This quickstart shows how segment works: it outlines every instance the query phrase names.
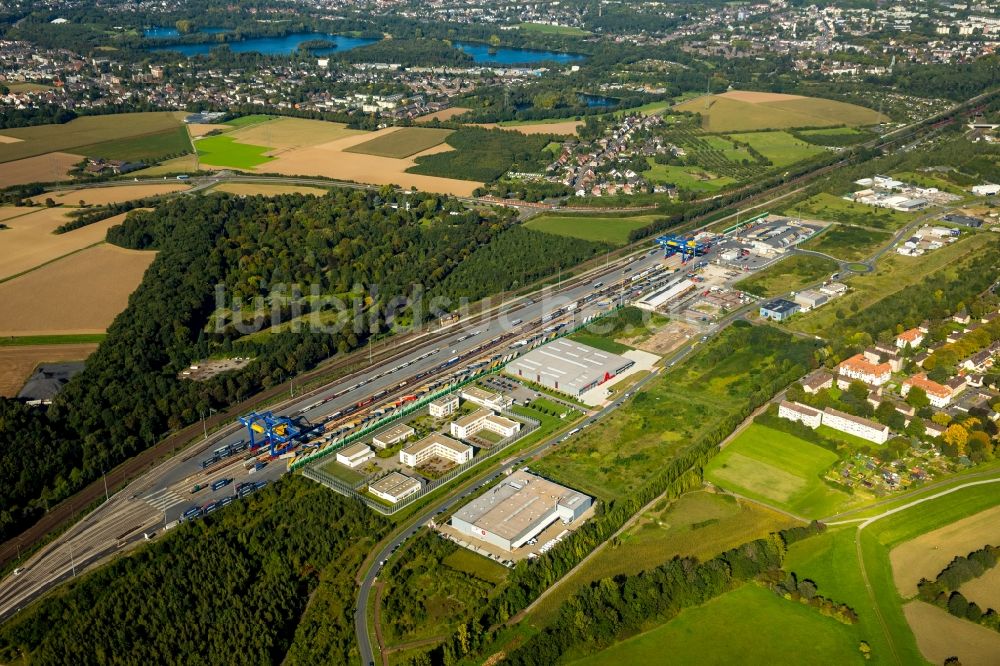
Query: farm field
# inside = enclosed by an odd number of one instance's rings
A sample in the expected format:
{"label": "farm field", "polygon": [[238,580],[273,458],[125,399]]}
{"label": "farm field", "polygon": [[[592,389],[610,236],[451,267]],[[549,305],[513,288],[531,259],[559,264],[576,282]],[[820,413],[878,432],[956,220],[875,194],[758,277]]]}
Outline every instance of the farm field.
{"label": "farm field", "polygon": [[186,114],[182,112],[146,112],[97,116],[84,116],[62,125],[44,125],[3,130],[1,134],[22,140],[16,143],[0,144],[0,163],[60,151],[87,154],[82,148],[139,137],[155,136],[182,128],[180,120]]}
{"label": "farm field", "polygon": [[220,184],[212,188],[211,192],[223,192],[240,195],[255,195],[274,196],[294,193],[319,196],[325,195],[327,190],[316,187],[284,185],[261,183],[245,183],[231,182]]}
{"label": "farm field", "polygon": [[130,175],[140,178],[192,172],[198,170],[198,164],[197,155],[191,154],[164,161],[154,166],[149,167],[131,173]]}
{"label": "farm field", "polygon": [[417,156],[452,150],[450,146],[443,144],[404,159],[395,159],[346,151],[351,147],[378,137],[392,134],[396,127],[375,132],[355,135],[316,145],[282,152],[270,161],[262,170],[271,173],[293,176],[312,176],[380,185],[391,184],[406,188],[413,187],[424,191],[461,196],[470,196],[475,189],[480,186],[480,182],[407,173],[406,170],[414,166]]}
{"label": "farm field", "polygon": [[838,269],[838,264],[832,260],[808,255],[790,255],[768,268],[738,282],[734,286],[738,289],[763,297],[771,297],[797,290],[808,284],[818,281]]}
{"label": "farm field", "polygon": [[388,132],[364,142],[355,144],[344,150],[348,152],[398,159],[409,157],[439,145],[443,143],[453,130],[432,128],[413,127],[394,128],[393,132]]}
{"label": "farm field", "polygon": [[575,135],[584,122],[575,120],[551,120],[547,121],[505,121],[498,123],[483,123],[475,125],[486,129],[501,128],[519,132],[526,135],[541,134],[568,135]]}
{"label": "farm field", "polygon": [[576,217],[553,215],[541,215],[525,223],[525,227],[543,232],[624,246],[628,241],[629,232],[646,226],[654,220],[656,216],[648,215],[632,217]]}
{"label": "farm field", "polygon": [[758,424],[752,424],[745,430],[705,467],[705,478],[718,486],[779,507],[807,518],[818,518],[834,513],[850,500],[845,492],[830,487],[821,478],[839,458],[835,453],[786,433],[774,430]]}
{"label": "farm field", "polygon": [[118,159],[133,162],[154,162],[167,156],[185,153],[192,151],[190,138],[185,127],[177,127],[165,131],[137,136],[128,136],[103,142],[76,147],[73,149],[89,157],[98,157],[108,159]]}
{"label": "farm field", "polygon": [[917,595],[917,584],[923,577],[931,580],[956,556],[963,555],[989,544],[1000,544],[1000,505],[975,514],[918,536],[895,547],[889,554],[897,588],[902,596],[909,597]]}
{"label": "farm field", "polygon": [[0,188],[38,182],[58,182],[72,179],[68,172],[85,158],[81,155],[61,152],[52,152],[47,154],[0,163]]}
{"label": "farm field", "polygon": [[824,146],[839,147],[855,145],[872,139],[876,136],[873,132],[852,127],[834,127],[809,130],[800,130],[794,133],[811,144]]}
{"label": "farm field", "polygon": [[127,307],[128,297],[141,281],[143,275],[155,256],[154,252],[127,250],[106,244],[102,244],[70,255],[0,284],[0,300],[5,306],[5,317],[0,326],[0,336],[96,333],[103,333],[116,315]]}
{"label": "farm field", "polygon": [[827,335],[836,330],[836,321],[842,317],[836,313],[853,311],[856,305],[858,312],[933,273],[939,273],[942,280],[948,280],[952,274],[951,265],[965,255],[975,253],[991,242],[991,236],[983,234],[964,235],[957,241],[923,257],[918,261],[889,252],[878,261],[874,272],[852,277],[850,281],[851,291],[832,306],[820,308],[798,316],[792,321],[791,326],[804,332]]}
{"label": "farm field", "polygon": [[267,156],[273,156],[283,151],[315,145],[351,136],[369,134],[363,130],[348,129],[346,124],[317,120],[294,118],[276,118],[238,127],[226,133],[225,135],[240,143],[266,146],[271,149]]}
{"label": "farm field", "polygon": [[703,561],[738,545],[800,523],[753,502],[744,501],[728,495],[698,489],[671,501],[664,499],[640,517],[636,523],[566,579],[537,605],[525,619],[540,629],[556,618],[560,605],[579,589],[594,581],[622,574],[629,575],[664,564],[676,556],[693,556]]}
{"label": "farm field", "polygon": [[98,343],[83,343],[81,344],[65,344],[22,346],[0,346],[0,397],[15,397],[39,364],[52,362],[84,360],[97,349]]}
{"label": "farm field", "polygon": [[425,122],[435,120],[445,121],[468,112],[471,109],[462,107],[452,107],[420,116],[414,119],[415,122]]}
{"label": "farm field", "polygon": [[807,219],[813,219],[885,230],[897,230],[915,219],[916,214],[875,207],[846,200],[828,193],[821,193],[794,204],[785,210],[784,214]]}
{"label": "farm field", "polygon": [[650,630],[588,657],[569,662],[575,666],[605,666],[612,664],[635,666],[658,666],[665,663],[678,664],[860,664],[866,662],[859,651],[855,630],[806,606],[786,600],[753,583],[747,583],[698,607],[685,609],[675,618]]}
{"label": "farm field", "polygon": [[783,167],[812,157],[819,154],[826,152],[823,148],[805,142],[786,132],[776,131],[728,135],[733,139],[748,144],[754,149],[763,155],[777,167]]}
{"label": "farm field", "polygon": [[829,226],[823,231],[801,244],[802,249],[815,251],[830,255],[842,260],[852,261],[865,259],[891,240],[891,234],[886,232],[837,224]]}
{"label": "farm field", "polygon": [[[1000,608],[1000,569],[994,567],[979,577],[962,585],[959,589],[968,600],[976,602],[982,608]],[[998,540],[991,541],[994,545]]]}
{"label": "farm field", "polygon": [[782,129],[796,127],[817,127],[847,125],[860,126],[875,124],[886,118],[873,110],[856,105],[826,99],[783,94],[742,91],[731,91],[718,95],[702,96],[682,102],[674,107],[679,110],[701,113],[705,130],[716,132],[739,131],[765,129]]}
{"label": "farm field", "polygon": [[759,386],[760,377],[767,377],[771,381],[808,366],[814,342],[791,337],[773,328],[733,325],[682,364],[659,376],[622,408],[563,443],[531,467],[549,478],[605,500],[624,497],[644,486],[650,476],[682,452],[699,443],[723,424],[727,427],[743,414],[745,401]]}
{"label": "farm field", "polygon": [[697,167],[685,166],[664,165],[653,162],[652,158],[646,158],[651,167],[641,175],[653,182],[673,184],[679,188],[697,192],[714,192],[737,181],[725,176],[719,176]]}
{"label": "farm field", "polygon": [[[125,218],[123,214],[59,235],[51,233],[59,226],[68,220],[65,210],[41,208],[22,216],[11,218],[3,223],[11,228],[0,231],[2,242],[0,246],[0,281],[33,269],[56,259],[103,241],[109,228],[118,224]],[[15,209],[29,211],[33,209]]]}
{"label": "farm field", "polygon": [[122,185],[118,186],[83,188],[65,191],[47,193],[36,197],[32,201],[37,205],[41,205],[44,200],[50,197],[58,204],[70,206],[78,206],[81,200],[87,205],[101,205],[125,202],[143,198],[159,196],[187,190],[189,186],[176,181],[172,183],[149,185]]}
{"label": "farm field", "polygon": [[914,601],[904,605],[904,612],[907,620],[913,629],[921,652],[925,658],[933,663],[943,663],[950,657],[957,657],[963,666],[994,666],[997,662],[997,657],[1000,653],[1000,633],[966,620],[960,619],[933,605],[919,601]]}
{"label": "farm field", "polygon": [[193,138],[198,138],[204,136],[209,133],[215,131],[224,132],[233,129],[231,125],[224,124],[202,123],[186,123],[185,126],[189,134]]}
{"label": "farm field", "polygon": [[219,135],[199,139],[195,144],[200,162],[204,165],[218,167],[229,167],[241,169],[250,169],[275,159],[264,154],[269,151],[271,147],[240,143],[230,136]]}

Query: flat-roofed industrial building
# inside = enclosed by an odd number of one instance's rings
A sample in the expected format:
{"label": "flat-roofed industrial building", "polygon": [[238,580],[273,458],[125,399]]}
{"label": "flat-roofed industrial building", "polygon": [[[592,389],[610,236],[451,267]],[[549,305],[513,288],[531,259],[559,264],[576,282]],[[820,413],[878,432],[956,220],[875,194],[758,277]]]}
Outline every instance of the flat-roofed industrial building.
{"label": "flat-roofed industrial building", "polygon": [[373,445],[381,449],[385,449],[405,440],[415,434],[415,429],[405,424],[399,424],[379,433],[373,437]]}
{"label": "flat-roofed industrial building", "polygon": [[336,456],[337,462],[353,469],[365,463],[375,455],[371,448],[366,444],[362,443],[358,443],[337,451]]}
{"label": "flat-roofed industrial building", "polygon": [[462,389],[461,394],[461,398],[478,405],[496,411],[502,411],[511,407],[513,402],[512,399],[500,393],[486,390],[476,386],[470,386]]}
{"label": "flat-roofed industrial building", "polygon": [[440,433],[433,433],[401,450],[399,459],[402,464],[414,467],[434,457],[441,457],[460,465],[473,459],[473,451],[472,447]]}
{"label": "flat-roofed industrial building", "polygon": [[578,396],[625,371],[635,364],[632,360],[612,353],[599,350],[568,339],[562,338],[535,349],[509,364],[506,371],[510,374],[574,396]]}
{"label": "flat-roofed industrial building", "polygon": [[429,412],[431,417],[438,418],[443,418],[449,416],[457,410],[459,406],[459,397],[452,392],[429,403]]}
{"label": "flat-roofed industrial building", "polygon": [[481,408],[475,412],[465,416],[451,423],[450,428],[451,435],[459,439],[467,439],[481,430],[487,430],[505,437],[511,437],[521,429],[521,423],[505,417],[496,415],[491,409]]}
{"label": "flat-roofed industrial building", "polygon": [[368,490],[373,495],[394,504],[414,493],[418,492],[421,488],[421,482],[417,479],[408,476],[394,471],[369,486]]}
{"label": "flat-roofed industrial building", "polygon": [[520,469],[508,477],[500,484],[465,506],[453,515],[450,525],[462,534],[491,544],[507,551],[512,551],[524,545],[559,519],[568,524],[582,516],[592,504],[591,497]]}

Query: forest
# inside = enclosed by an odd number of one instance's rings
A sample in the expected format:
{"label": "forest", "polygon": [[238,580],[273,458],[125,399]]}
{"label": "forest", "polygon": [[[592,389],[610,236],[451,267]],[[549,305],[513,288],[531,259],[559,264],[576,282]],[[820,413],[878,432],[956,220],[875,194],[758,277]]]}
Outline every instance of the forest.
{"label": "forest", "polygon": [[[299,476],[288,476],[269,488],[230,505],[202,520],[181,524],[159,539],[64,586],[0,627],[0,662],[91,664],[241,663],[342,664],[358,661],[353,630],[353,575],[368,551],[387,530],[390,523],[376,513]],[[326,597],[329,589],[339,590],[336,601]]]}
{"label": "forest", "polygon": [[[47,411],[31,410],[11,400],[0,400],[0,432],[6,444],[0,452],[0,539],[12,536],[52,505],[173,431],[196,421],[201,415],[240,400],[331,357],[362,346],[372,334],[383,335],[417,317],[434,317],[419,294],[458,303],[462,297],[476,298],[510,288],[518,275],[532,280],[592,256],[604,246],[574,239],[545,236],[546,261],[540,261],[541,244],[527,241],[534,233],[516,227],[510,213],[481,209],[469,212],[454,199],[425,194],[397,193],[388,188],[380,192],[342,189],[322,198],[289,195],[273,198],[217,195],[173,199],[152,211],[133,211],[123,224],[110,230],[107,240],[124,247],[159,251],[125,311],[109,327],[107,337],[79,376],[69,383]],[[262,316],[262,326],[348,302],[357,296],[362,312],[347,326],[316,331],[304,322],[300,329],[251,336],[253,318],[231,317],[230,306],[241,303]],[[189,364],[212,354],[253,356],[256,360],[239,373],[228,373],[199,384],[177,378]],[[494,242],[507,270],[498,269],[493,252],[484,250]],[[292,285],[298,285],[305,297],[296,299]],[[226,299],[216,303],[216,286]],[[323,298],[309,298],[312,286]]]}

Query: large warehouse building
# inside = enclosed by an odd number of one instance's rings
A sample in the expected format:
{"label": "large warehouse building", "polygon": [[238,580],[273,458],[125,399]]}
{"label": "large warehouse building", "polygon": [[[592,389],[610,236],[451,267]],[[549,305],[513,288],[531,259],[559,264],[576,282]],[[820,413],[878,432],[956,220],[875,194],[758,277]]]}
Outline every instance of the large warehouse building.
{"label": "large warehouse building", "polygon": [[451,526],[463,534],[499,547],[507,551],[512,551],[528,542],[557,520],[561,520],[567,524],[579,518],[591,505],[592,501],[589,496],[521,470],[512,474],[502,483],[456,512],[451,519]]}
{"label": "large warehouse building", "polygon": [[540,347],[511,362],[507,367],[507,372],[520,378],[543,385],[573,396],[578,396],[621,373],[635,364],[633,360],[581,344],[565,338],[561,338]]}

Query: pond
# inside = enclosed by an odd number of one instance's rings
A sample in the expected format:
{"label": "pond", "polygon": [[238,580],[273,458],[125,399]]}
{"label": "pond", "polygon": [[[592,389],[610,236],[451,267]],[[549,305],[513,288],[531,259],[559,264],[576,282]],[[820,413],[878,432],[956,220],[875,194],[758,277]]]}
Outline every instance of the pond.
{"label": "pond", "polygon": [[585,59],[584,55],[539,50],[499,47],[493,50],[492,54],[490,45],[478,43],[455,41],[454,46],[473,57],[474,62],[481,64],[519,65],[528,64],[532,65],[547,61],[554,61],[561,64],[581,61]]}
{"label": "pond", "polygon": [[[154,27],[143,30],[143,36],[148,39],[154,39],[175,38],[180,36],[179,32],[176,28],[160,27]],[[229,31],[228,29],[216,27],[199,28],[194,32],[208,34],[221,34]]]}
{"label": "pond", "polygon": [[[224,42],[230,50],[237,53],[257,52],[266,55],[288,55],[294,52],[302,42],[314,40],[325,40],[337,45],[333,48],[318,49],[312,52],[319,55],[348,50],[373,43],[379,40],[370,38],[358,38],[329,34],[309,32],[299,32],[283,36],[251,38],[239,41]],[[189,57],[206,54],[223,43],[178,44],[151,48],[152,51],[175,51]]]}

